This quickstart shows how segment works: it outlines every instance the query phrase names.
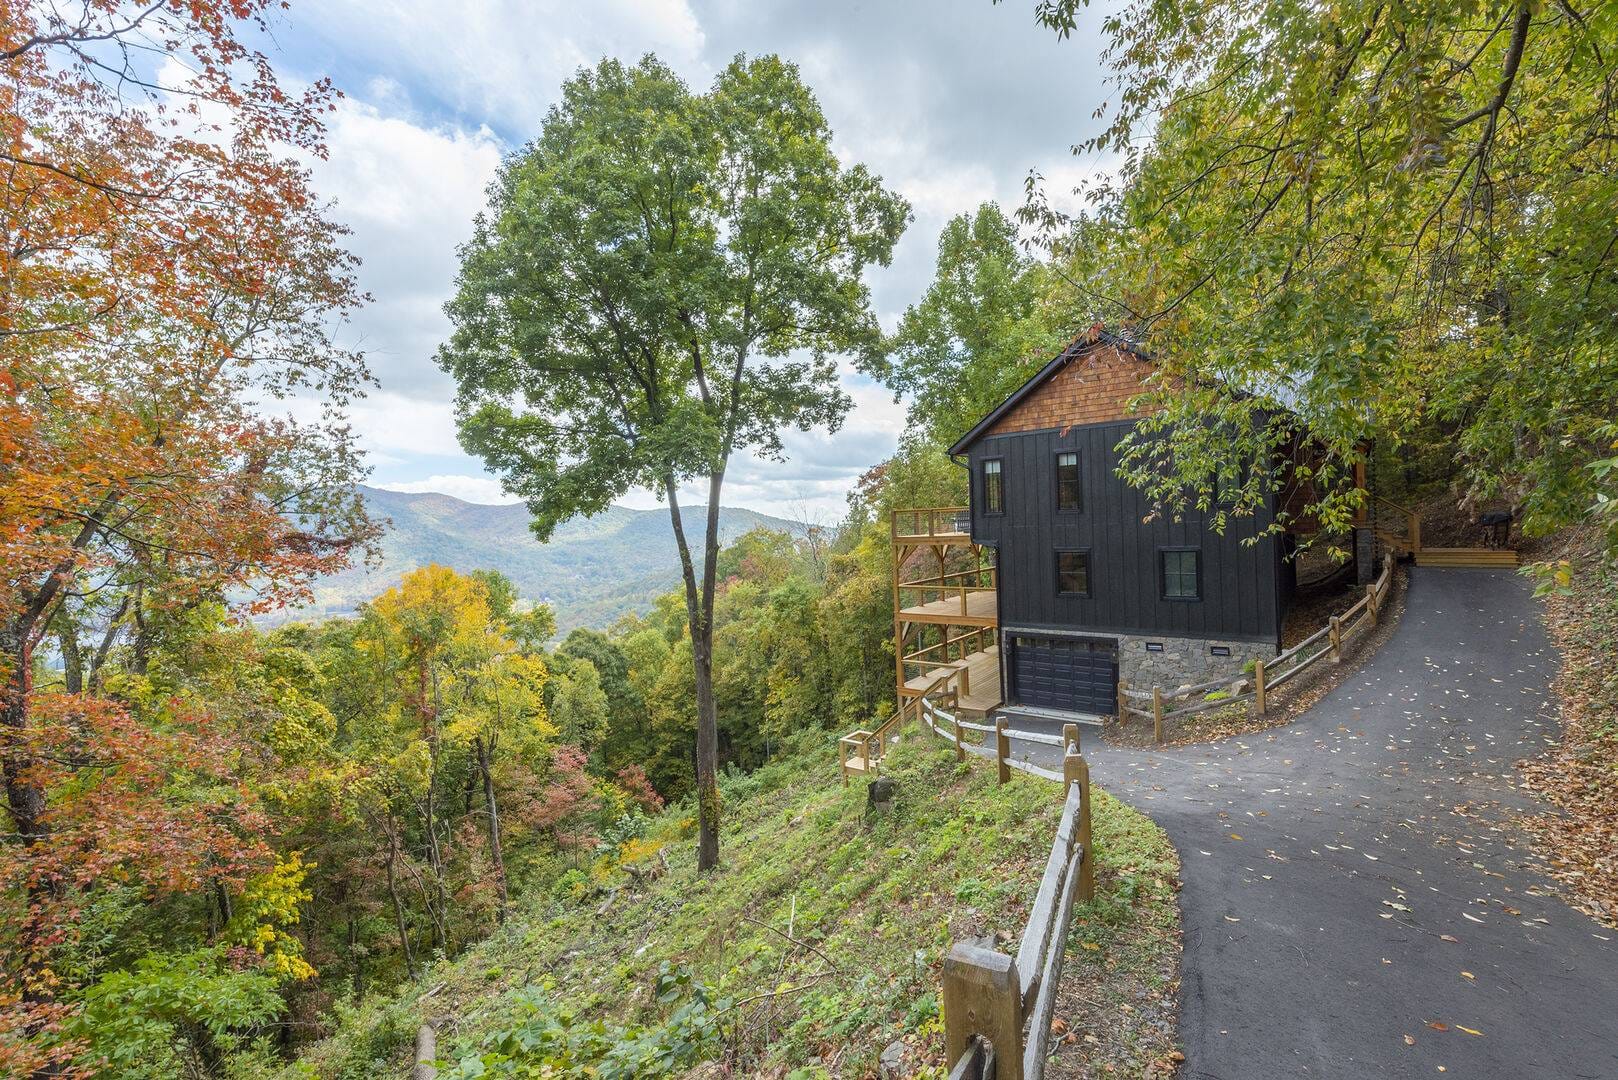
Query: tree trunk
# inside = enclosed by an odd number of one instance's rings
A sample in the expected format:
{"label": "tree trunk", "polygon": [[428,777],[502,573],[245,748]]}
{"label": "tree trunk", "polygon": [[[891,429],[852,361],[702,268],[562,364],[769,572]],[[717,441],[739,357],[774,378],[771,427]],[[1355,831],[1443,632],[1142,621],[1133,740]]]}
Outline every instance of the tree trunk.
{"label": "tree trunk", "polygon": [[496,796],[491,774],[492,752],[492,738],[486,739],[480,737],[476,741],[476,749],[486,805],[488,820],[488,831],[491,854],[495,872],[499,900],[498,921],[504,923],[509,902],[508,885],[503,860],[500,820]]}
{"label": "tree trunk", "polygon": [[76,629],[68,625],[57,634],[58,642],[63,661],[64,673],[64,686],[67,693],[76,695],[82,693],[84,685],[84,663]]}
{"label": "tree trunk", "polygon": [[399,853],[398,835],[395,829],[389,825],[388,832],[389,845],[386,862],[387,883],[402,950],[406,961],[408,976],[413,980],[417,977],[414,959],[409,937],[407,923],[401,898],[397,887],[396,863]]}
{"label": "tree trunk", "polygon": [[666,475],[664,483],[684,579],[697,708],[696,759],[695,763],[699,816],[698,871],[707,871],[717,867],[719,850],[720,803],[717,785],[717,718],[712,679],[712,635],[713,581],[717,558],[717,497],[723,473],[720,469],[710,481],[707,534],[704,550],[704,578],[699,585],[678,502],[676,482],[672,474]]}
{"label": "tree trunk", "polygon": [[[424,803],[424,825],[427,856],[433,879],[431,899],[429,903],[434,945],[436,949],[447,950],[447,898],[442,850],[437,827],[436,804],[436,785],[439,761],[439,744],[437,726],[437,671],[428,672],[429,663],[424,661],[418,669],[418,691],[421,697],[423,733],[429,747],[429,771]],[[432,698],[429,703],[429,677],[431,681]]]}
{"label": "tree trunk", "polygon": [[28,697],[32,689],[32,650],[27,633],[12,626],[0,634],[0,664],[9,664],[4,689],[0,694],[0,769],[3,773],[13,830],[25,846],[30,847],[45,837],[46,829],[43,819],[46,808],[45,791],[25,778],[34,764],[33,756],[27,751]]}

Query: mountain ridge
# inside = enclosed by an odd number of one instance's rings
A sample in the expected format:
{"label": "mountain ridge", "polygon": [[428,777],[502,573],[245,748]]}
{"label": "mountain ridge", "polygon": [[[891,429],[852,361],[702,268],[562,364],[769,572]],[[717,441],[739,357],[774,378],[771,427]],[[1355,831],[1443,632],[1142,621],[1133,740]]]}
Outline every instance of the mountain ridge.
{"label": "mountain ridge", "polygon": [[[460,571],[496,569],[511,579],[524,599],[552,605],[560,634],[578,626],[604,627],[624,614],[647,610],[657,596],[678,585],[681,574],[667,507],[639,510],[614,504],[602,513],[560,523],[548,543],[539,543],[529,528],[531,518],[524,504],[480,504],[437,492],[413,493],[363,486],[359,489],[374,520],[387,521],[380,541],[381,561],[376,567],[357,566],[315,582],[313,604],[282,613],[274,622],[344,616],[397,583],[409,571],[435,562]],[[719,524],[721,543],[727,543],[760,526],[795,533],[802,529],[789,521],[744,508],[721,506]],[[686,508],[680,516],[694,545],[705,535],[705,508]]]}

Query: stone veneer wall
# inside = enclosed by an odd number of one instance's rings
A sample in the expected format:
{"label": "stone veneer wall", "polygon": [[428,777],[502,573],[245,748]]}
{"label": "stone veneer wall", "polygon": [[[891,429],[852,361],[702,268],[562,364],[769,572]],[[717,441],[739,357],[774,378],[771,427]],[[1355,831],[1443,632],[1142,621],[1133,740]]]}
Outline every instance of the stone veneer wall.
{"label": "stone veneer wall", "polygon": [[[1135,689],[1147,689],[1154,685],[1168,691],[1183,685],[1190,685],[1228,676],[1236,679],[1249,661],[1262,658],[1267,661],[1278,654],[1275,646],[1259,642],[1173,637],[1157,635],[1144,636],[1118,635],[1119,676]],[[1230,648],[1230,656],[1215,656],[1210,650],[1214,645]],[[1162,643],[1163,652],[1148,652],[1146,647],[1147,642]]]}

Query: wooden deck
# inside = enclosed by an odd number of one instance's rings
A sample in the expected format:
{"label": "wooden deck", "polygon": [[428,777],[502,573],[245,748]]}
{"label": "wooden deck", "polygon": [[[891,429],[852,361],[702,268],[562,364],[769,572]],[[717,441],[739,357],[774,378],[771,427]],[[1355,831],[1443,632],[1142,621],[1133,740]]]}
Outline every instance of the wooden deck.
{"label": "wooden deck", "polygon": [[[950,663],[956,667],[965,666],[968,691],[960,700],[961,707],[970,720],[974,714],[984,716],[1001,704],[999,654],[998,647],[992,647]],[[904,692],[909,695],[918,694],[929,685],[938,669],[909,679],[905,685]]]}
{"label": "wooden deck", "polygon": [[996,626],[998,621],[997,593],[992,588],[965,592],[964,596],[958,594],[927,603],[901,609],[897,615],[901,622],[938,624],[952,626]]}

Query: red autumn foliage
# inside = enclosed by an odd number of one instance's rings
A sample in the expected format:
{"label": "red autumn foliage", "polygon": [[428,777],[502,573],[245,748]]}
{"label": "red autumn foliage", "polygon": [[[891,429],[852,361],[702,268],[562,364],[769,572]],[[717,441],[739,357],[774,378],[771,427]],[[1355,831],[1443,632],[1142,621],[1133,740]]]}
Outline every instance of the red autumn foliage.
{"label": "red autumn foliage", "polygon": [[523,823],[529,827],[551,833],[558,847],[567,850],[581,850],[593,845],[597,837],[591,826],[591,816],[600,809],[601,801],[592,779],[586,771],[587,755],[577,747],[562,746],[555,749],[549,774],[540,790],[517,812]]}
{"label": "red autumn foliage", "polygon": [[643,767],[634,763],[621,769],[616,774],[618,786],[630,799],[633,803],[646,813],[655,813],[663,809],[664,800],[654,789]]}
{"label": "red autumn foliage", "polygon": [[[334,344],[330,331],[361,301],[341,228],[326,219],[304,164],[322,154],[322,117],[336,102],[329,82],[289,91],[236,30],[280,6],[269,0],[89,0],[69,5],[0,1],[0,389],[0,746],[12,841],[0,851],[1,902],[11,907],[0,974],[0,1029],[45,1033],[56,1018],[49,953],[72,933],[73,896],[88,884],[119,879],[158,893],[240,878],[262,854],[252,836],[262,824],[230,776],[231,744],[200,715],[178,716],[158,733],[109,702],[37,694],[31,684],[34,648],[74,592],[126,595],[139,616],[247,590],[260,610],[305,595],[314,576],[341,568],[373,534],[351,487],[360,469],[340,411],[370,380],[361,357]],[[264,416],[262,404],[296,392],[320,396],[327,411],[312,425]],[[45,1065],[2,1036],[12,1071]],[[166,781],[183,773],[198,781],[181,796]]]}

